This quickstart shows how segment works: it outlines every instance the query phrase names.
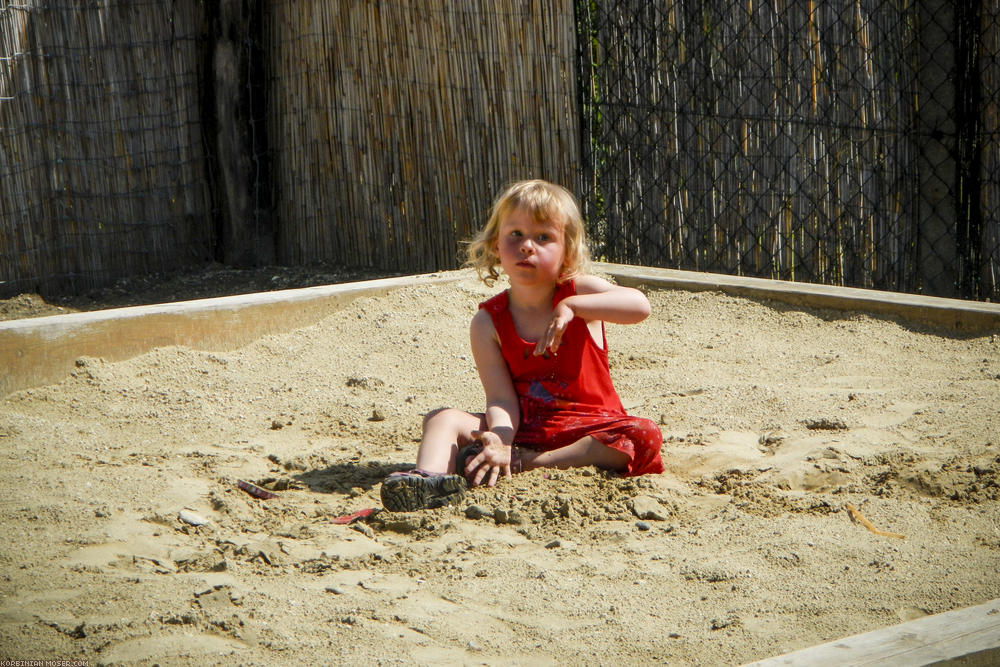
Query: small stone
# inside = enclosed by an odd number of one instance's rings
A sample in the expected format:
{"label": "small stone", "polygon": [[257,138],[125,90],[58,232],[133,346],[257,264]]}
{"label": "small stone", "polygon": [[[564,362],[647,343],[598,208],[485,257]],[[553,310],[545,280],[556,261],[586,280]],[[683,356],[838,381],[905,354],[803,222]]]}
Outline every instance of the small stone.
{"label": "small stone", "polygon": [[353,530],[362,534],[371,539],[375,538],[374,532],[371,527],[364,523],[354,523],[349,527]]}
{"label": "small stone", "polygon": [[640,519],[661,521],[667,519],[668,513],[656,500],[649,496],[641,495],[632,499],[629,503],[630,508],[635,516]]}
{"label": "small stone", "polygon": [[646,531],[650,530],[651,526],[648,522],[644,521],[637,521],[635,525],[638,530],[642,531]]}
{"label": "small stone", "polygon": [[373,409],[372,413],[369,421],[377,422],[384,421],[386,417],[383,411],[377,407]]}
{"label": "small stone", "polygon": [[518,525],[523,523],[523,519],[519,512],[513,510],[497,509],[494,513],[494,519],[497,524],[507,524]]}
{"label": "small stone", "polygon": [[555,539],[546,544],[544,548],[551,549],[570,549],[575,546],[573,542],[568,540],[559,539]]}
{"label": "small stone", "polygon": [[180,510],[179,516],[180,520],[192,526],[199,526],[208,524],[208,520],[201,516],[189,510]]}
{"label": "small stone", "polygon": [[344,593],[343,589],[339,587],[335,586],[329,586],[325,588],[326,592],[336,595],[340,595]]}
{"label": "small stone", "polygon": [[476,504],[468,506],[465,510],[465,516],[469,519],[477,520],[494,514],[486,508]]}

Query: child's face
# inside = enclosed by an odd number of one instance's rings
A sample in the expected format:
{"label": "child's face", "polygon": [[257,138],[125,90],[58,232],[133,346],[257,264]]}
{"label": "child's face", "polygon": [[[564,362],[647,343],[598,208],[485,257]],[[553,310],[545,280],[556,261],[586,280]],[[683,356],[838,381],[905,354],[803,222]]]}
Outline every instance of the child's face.
{"label": "child's face", "polygon": [[536,284],[541,283],[555,283],[563,271],[565,252],[563,224],[548,220],[537,221],[531,213],[521,209],[515,209],[501,223],[496,243],[496,250],[502,267],[512,283]]}

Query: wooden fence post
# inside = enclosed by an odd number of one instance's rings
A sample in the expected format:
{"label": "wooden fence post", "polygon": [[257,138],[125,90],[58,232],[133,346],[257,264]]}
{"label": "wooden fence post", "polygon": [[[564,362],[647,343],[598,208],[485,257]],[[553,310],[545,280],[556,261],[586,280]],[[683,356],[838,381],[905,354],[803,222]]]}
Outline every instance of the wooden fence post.
{"label": "wooden fence post", "polygon": [[955,112],[955,59],[954,55],[955,15],[952,0],[923,0],[918,3],[919,79],[917,83],[919,110],[916,121],[917,165],[920,186],[919,201],[914,212],[918,229],[917,266],[922,293],[934,296],[957,297],[957,258],[956,235],[958,221],[955,194],[957,172],[954,154],[956,133]]}
{"label": "wooden fence post", "polygon": [[216,0],[214,17],[210,12],[211,51],[208,55],[211,62],[211,100],[209,112],[213,117],[209,123],[210,145],[214,145],[217,169],[216,200],[218,258],[226,265],[249,266],[274,262],[273,233],[258,200],[259,191],[268,185],[261,181],[260,169],[255,165],[256,142],[252,130],[254,108],[251,98],[252,68],[258,66],[253,60],[253,25],[256,2],[246,3],[242,0]]}

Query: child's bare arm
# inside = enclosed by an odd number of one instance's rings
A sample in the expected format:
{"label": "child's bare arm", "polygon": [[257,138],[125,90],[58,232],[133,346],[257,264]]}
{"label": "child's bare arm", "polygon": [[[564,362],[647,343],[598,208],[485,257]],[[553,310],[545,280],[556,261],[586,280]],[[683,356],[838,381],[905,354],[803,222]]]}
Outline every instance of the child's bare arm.
{"label": "child's bare arm", "polygon": [[545,334],[539,341],[535,351],[536,356],[542,354],[547,350],[555,354],[561,342],[562,336],[573,317],[579,317],[589,322],[599,320],[621,324],[631,324],[641,322],[650,315],[650,306],[647,298],[642,292],[633,288],[618,286],[596,276],[580,276],[576,281],[577,294],[565,298],[556,305],[553,315]]}
{"label": "child's bare arm", "polygon": [[584,275],[576,280],[577,294],[566,298],[561,303],[568,305],[576,316],[588,321],[597,320],[621,324],[634,324],[644,320],[650,315],[650,305],[645,295],[637,289],[615,285],[598,276]]}
{"label": "child's bare arm", "polygon": [[470,334],[473,355],[486,397],[486,422],[489,429],[501,436],[505,444],[512,444],[519,420],[519,403],[508,368],[501,352],[499,343],[491,319],[486,311],[480,310],[473,319]]}
{"label": "child's bare arm", "polygon": [[476,472],[473,481],[476,485],[485,479],[490,486],[494,485],[500,474],[510,477],[511,449],[519,421],[519,402],[490,317],[486,311],[480,310],[473,319],[470,330],[471,344],[473,354],[486,397],[485,419],[488,431],[472,433],[483,442],[483,450],[467,463],[466,473]]}

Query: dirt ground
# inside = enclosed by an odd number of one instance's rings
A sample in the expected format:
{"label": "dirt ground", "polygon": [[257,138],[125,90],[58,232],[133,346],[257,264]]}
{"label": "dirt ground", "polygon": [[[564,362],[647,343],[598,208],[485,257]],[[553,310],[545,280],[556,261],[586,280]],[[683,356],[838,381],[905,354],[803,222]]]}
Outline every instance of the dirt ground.
{"label": "dirt ground", "polygon": [[253,268],[238,268],[214,264],[197,271],[142,275],[122,279],[106,287],[93,289],[81,294],[55,295],[44,298],[36,293],[25,293],[6,299],[0,299],[0,321],[140,305],[155,304],[314,286],[401,275],[384,272],[374,272],[370,269],[317,264],[294,266],[268,266]]}
{"label": "dirt ground", "polygon": [[[963,337],[862,314],[804,310],[714,293],[650,291],[654,315],[640,325],[608,327],[613,379],[628,410],[662,424],[666,473],[627,480],[597,470],[531,471],[493,489],[474,489],[459,507],[402,514],[379,512],[349,524],[333,520],[378,505],[379,482],[387,473],[412,466],[423,413],[442,405],[481,410],[481,391],[469,351],[467,325],[478,303],[493,293],[464,272],[457,283],[407,288],[379,298],[361,298],[318,324],[227,352],[165,347],[122,363],[83,357],[61,383],[15,393],[0,400],[0,574],[0,659],[86,659],[92,664],[559,664],[733,665],[1000,597],[1000,334]],[[263,501],[238,488],[238,479],[269,488],[277,497]],[[851,518],[849,503],[876,528],[902,537],[876,534]],[[35,300],[20,316],[60,306]]]}

